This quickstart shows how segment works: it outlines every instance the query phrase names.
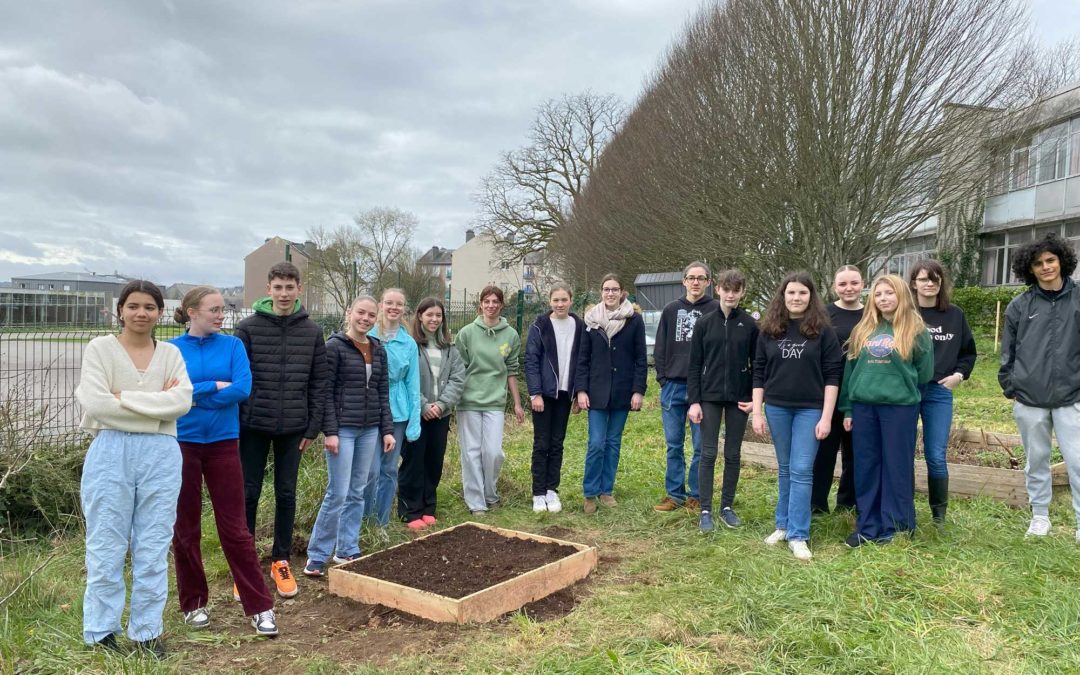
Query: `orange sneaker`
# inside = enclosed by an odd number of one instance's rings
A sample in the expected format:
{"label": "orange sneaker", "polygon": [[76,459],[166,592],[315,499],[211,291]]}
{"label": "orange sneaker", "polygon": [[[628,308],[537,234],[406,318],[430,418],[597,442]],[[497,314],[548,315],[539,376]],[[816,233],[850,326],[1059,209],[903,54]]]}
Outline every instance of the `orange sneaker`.
{"label": "orange sneaker", "polygon": [[298,594],[298,588],[287,560],[274,561],[271,566],[271,575],[276,585],[277,593],[284,598],[290,598]]}
{"label": "orange sneaker", "polygon": [[239,593],[237,585],[234,582],[233,589],[233,599],[238,602],[240,602],[241,601],[241,597]]}

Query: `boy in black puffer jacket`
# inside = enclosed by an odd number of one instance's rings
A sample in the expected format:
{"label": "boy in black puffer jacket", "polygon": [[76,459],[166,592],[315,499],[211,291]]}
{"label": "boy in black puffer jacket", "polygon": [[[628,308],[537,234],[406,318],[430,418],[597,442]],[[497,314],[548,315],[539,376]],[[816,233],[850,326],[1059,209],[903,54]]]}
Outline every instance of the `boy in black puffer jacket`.
{"label": "boy in black puffer jacket", "polygon": [[301,291],[300,271],[288,262],[274,265],[269,271],[267,289],[269,296],[254,303],[255,314],[241,321],[235,334],[245,345],[252,372],[251,396],[241,405],[239,449],[244,477],[245,504],[248,528],[254,534],[267,457],[272,445],[274,456],[275,519],[271,574],[281,597],[293,597],[298,591],[289,563],[296,505],[296,484],[301,454],[318,434],[322,423],[327,365],[322,329],[310,318],[298,299]]}

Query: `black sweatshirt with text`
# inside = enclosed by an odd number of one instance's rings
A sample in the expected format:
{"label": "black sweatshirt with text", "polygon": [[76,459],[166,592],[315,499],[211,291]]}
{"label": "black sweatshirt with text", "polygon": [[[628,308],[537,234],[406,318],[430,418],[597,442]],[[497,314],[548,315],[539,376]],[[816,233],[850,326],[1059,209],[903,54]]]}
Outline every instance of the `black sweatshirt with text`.
{"label": "black sweatshirt with text", "polygon": [[935,362],[933,380],[936,382],[957,372],[961,373],[965,380],[970,378],[977,356],[976,343],[963,311],[951,303],[943,312],[934,308],[919,307],[921,314],[933,341]]}
{"label": "black sweatshirt with text", "polygon": [[835,332],[831,326],[825,326],[817,337],[806,337],[799,332],[801,320],[791,320],[785,333],[777,339],[764,332],[760,332],[754,360],[753,388],[764,388],[764,401],[771,405],[792,408],[822,408],[824,404],[824,388],[830,385],[839,387],[843,375],[844,365],[844,356]]}
{"label": "black sweatshirt with text", "polygon": [[656,378],[661,385],[667,380],[685,383],[688,376],[688,368],[692,338],[697,321],[702,317],[716,311],[719,307],[718,301],[706,295],[692,304],[685,296],[669,303],[662,311],[656,334],[653,353]]}

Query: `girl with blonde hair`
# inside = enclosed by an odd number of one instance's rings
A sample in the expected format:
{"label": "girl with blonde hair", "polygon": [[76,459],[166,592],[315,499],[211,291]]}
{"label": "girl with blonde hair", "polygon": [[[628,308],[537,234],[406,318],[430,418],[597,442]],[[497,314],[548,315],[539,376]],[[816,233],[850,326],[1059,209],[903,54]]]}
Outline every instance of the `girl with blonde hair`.
{"label": "girl with blonde hair", "polygon": [[839,405],[844,413],[844,426],[853,434],[855,488],[858,511],[857,529],[845,542],[853,548],[867,541],[889,542],[897,532],[914,530],[915,524],[914,495],[914,457],[920,396],[919,386],[933,378],[934,356],[932,341],[906,283],[897,275],[884,275],[874,280],[862,319],[851,334]]}

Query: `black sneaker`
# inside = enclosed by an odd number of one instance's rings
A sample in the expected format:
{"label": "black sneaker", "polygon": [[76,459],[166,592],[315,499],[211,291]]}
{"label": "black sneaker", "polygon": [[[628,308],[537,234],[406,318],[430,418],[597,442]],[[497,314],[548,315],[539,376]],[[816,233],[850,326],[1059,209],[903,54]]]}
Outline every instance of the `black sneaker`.
{"label": "black sneaker", "polygon": [[741,527],[744,524],[731,507],[724,507],[720,514],[720,519],[726,527],[733,529]]}
{"label": "black sneaker", "polygon": [[845,545],[850,548],[856,548],[864,544],[870,541],[858,533],[858,532],[854,532],[846,538]]}
{"label": "black sneaker", "polygon": [[164,643],[161,638],[151,638],[151,639],[137,643],[139,651],[150,655],[159,660],[166,658],[166,649]]}
{"label": "black sneaker", "polygon": [[118,654],[127,655],[120,646],[117,641],[115,633],[110,633],[93,645],[95,648],[99,648],[114,652]]}

